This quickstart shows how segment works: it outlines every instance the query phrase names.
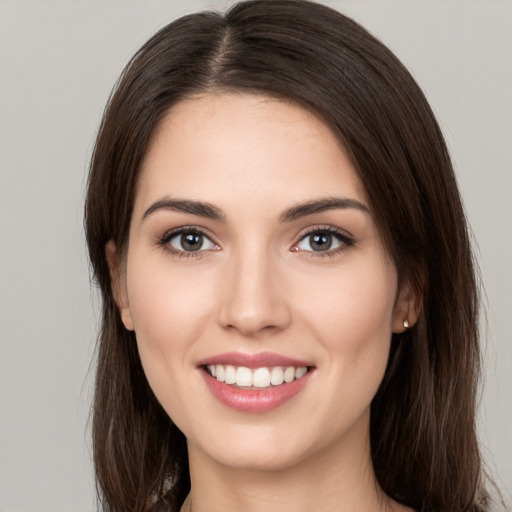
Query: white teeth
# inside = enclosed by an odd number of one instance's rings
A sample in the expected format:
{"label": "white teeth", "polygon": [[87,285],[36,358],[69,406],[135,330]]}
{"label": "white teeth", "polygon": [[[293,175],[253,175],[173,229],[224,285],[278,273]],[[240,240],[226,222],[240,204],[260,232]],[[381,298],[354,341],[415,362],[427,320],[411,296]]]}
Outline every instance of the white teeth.
{"label": "white teeth", "polygon": [[225,378],[225,371],[224,366],[220,365],[216,365],[215,368],[216,368],[215,372],[216,374],[215,376],[218,381],[223,382],[224,382]]}
{"label": "white teeth", "polygon": [[307,368],[305,367],[300,367],[295,370],[295,378],[298,379],[304,376],[307,372]]}
{"label": "white teeth", "polygon": [[270,377],[270,381],[272,385],[279,385],[283,384],[284,380],[284,375],[283,371],[281,367],[274,367],[271,372]]}
{"label": "white teeth", "polygon": [[236,368],[230,365],[227,365],[225,369],[225,380],[226,384],[235,384],[236,382]]}
{"label": "white teeth", "polygon": [[207,369],[216,380],[240,387],[245,387],[266,388],[270,386],[276,386],[292,382],[293,380],[302,378],[307,372],[307,367],[288,367],[284,368],[279,366],[275,367],[263,367],[255,369],[251,369],[246,367],[235,367],[231,365],[208,365]]}
{"label": "white teeth", "polygon": [[252,386],[260,388],[269,387],[271,383],[270,372],[267,368],[257,368],[252,375]]}
{"label": "white teeth", "polygon": [[245,367],[239,367],[236,371],[236,385],[240,387],[248,386],[252,386],[252,373],[250,369]]}
{"label": "white teeth", "polygon": [[284,381],[288,383],[293,381],[295,377],[295,368],[293,367],[287,367],[284,373]]}

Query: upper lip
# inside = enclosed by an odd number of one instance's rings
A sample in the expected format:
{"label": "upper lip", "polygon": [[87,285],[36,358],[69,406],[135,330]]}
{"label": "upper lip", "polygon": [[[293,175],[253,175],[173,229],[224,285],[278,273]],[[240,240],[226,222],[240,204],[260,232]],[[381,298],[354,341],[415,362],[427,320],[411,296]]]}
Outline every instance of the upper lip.
{"label": "upper lip", "polygon": [[198,362],[198,366],[217,365],[230,365],[240,367],[254,368],[279,366],[294,367],[305,367],[314,366],[309,362],[293,358],[270,352],[263,352],[255,354],[250,354],[239,352],[229,352],[208,357]]}

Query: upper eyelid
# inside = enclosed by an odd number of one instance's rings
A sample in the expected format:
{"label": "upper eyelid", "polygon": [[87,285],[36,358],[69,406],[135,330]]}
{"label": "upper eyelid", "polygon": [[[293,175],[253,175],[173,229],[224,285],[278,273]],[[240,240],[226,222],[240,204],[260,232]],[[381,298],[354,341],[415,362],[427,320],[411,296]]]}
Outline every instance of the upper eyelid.
{"label": "upper eyelid", "polygon": [[171,241],[174,238],[185,233],[196,233],[208,239],[215,248],[214,250],[220,249],[220,245],[216,242],[214,237],[208,234],[204,228],[199,228],[196,226],[181,226],[167,230],[163,235],[157,236],[156,245],[162,248],[165,248],[166,252],[176,257],[183,258],[200,258],[206,256],[208,252],[212,252],[211,248],[194,251],[188,251],[179,249],[172,246]]}
{"label": "upper eyelid", "polygon": [[345,230],[331,226],[317,226],[308,228],[308,230],[297,237],[297,241],[293,243],[291,250],[295,251],[302,242],[309,237],[317,233],[327,233],[338,238],[341,246],[323,251],[318,251],[318,252],[306,250],[302,250],[299,252],[304,252],[316,257],[332,255],[345,250],[352,246],[356,243],[356,239]]}
{"label": "upper eyelid", "polygon": [[306,237],[316,233],[326,232],[330,234],[338,235],[343,238],[354,240],[354,236],[349,232],[347,230],[328,225],[319,225],[317,226],[313,226],[303,229],[297,236],[297,241],[299,241]]}
{"label": "upper eyelid", "polygon": [[[355,239],[354,236],[346,230],[330,225],[315,225],[302,229],[296,236],[292,246],[296,246],[303,239],[316,233],[326,232],[347,240],[347,239],[354,243]],[[186,225],[169,229],[162,235],[158,237],[158,243],[165,244],[169,242],[173,237],[186,232],[196,232],[208,238],[211,242],[220,247],[222,247],[216,236],[211,233],[209,229],[195,225]]]}
{"label": "upper eyelid", "polygon": [[205,228],[193,225],[189,225],[185,226],[181,226],[167,230],[163,235],[159,237],[160,240],[167,242],[175,236],[183,233],[190,232],[195,232],[200,234],[206,237],[216,244],[215,237],[210,231]]}

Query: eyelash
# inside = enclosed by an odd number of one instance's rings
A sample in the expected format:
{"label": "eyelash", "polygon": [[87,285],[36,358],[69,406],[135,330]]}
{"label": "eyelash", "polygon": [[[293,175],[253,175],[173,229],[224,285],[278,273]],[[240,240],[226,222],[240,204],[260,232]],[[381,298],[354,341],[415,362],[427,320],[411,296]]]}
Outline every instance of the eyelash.
{"label": "eyelash", "polygon": [[193,226],[183,226],[167,232],[157,240],[157,244],[165,248],[168,253],[179,258],[198,258],[203,257],[208,250],[187,251],[175,249],[170,245],[170,241],[177,236],[187,234],[199,235],[210,241],[217,248],[218,244],[212,240],[211,236],[206,234],[203,230]]}
{"label": "eyelash", "polygon": [[[298,252],[307,253],[308,256],[313,258],[332,257],[342,253],[355,244],[354,238],[343,232],[330,226],[319,226],[308,231],[301,236],[298,242],[293,245],[292,249],[294,249]],[[329,235],[337,239],[340,244],[338,247],[324,251],[302,250],[297,248],[299,244],[308,238],[320,234],[325,235]]]}
{"label": "eyelash", "polygon": [[[345,233],[330,226],[320,226],[312,229],[301,235],[298,241],[293,245],[291,250],[295,252],[308,253],[308,257],[332,257],[346,250],[355,244],[355,240],[350,236]],[[185,234],[190,234],[202,236],[217,248],[220,246],[213,241],[211,236],[206,234],[203,230],[194,226],[183,226],[167,232],[157,240],[157,244],[162,247],[170,254],[179,258],[197,258],[204,257],[206,253],[213,249],[206,249],[194,251],[188,251],[175,249],[170,245],[170,241],[177,236]],[[337,239],[340,244],[338,247],[324,251],[305,250],[298,248],[298,245],[308,238],[319,234],[324,235],[329,235]]]}

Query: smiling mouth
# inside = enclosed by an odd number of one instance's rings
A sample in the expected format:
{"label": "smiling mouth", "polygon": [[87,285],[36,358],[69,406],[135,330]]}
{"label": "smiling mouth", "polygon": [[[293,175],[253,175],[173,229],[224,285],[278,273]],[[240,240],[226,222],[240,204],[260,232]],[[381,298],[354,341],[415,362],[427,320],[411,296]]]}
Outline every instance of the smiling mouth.
{"label": "smiling mouth", "polygon": [[259,389],[270,388],[283,385],[303,378],[314,367],[300,366],[279,366],[252,368],[242,366],[238,366],[217,364],[218,365],[204,365],[203,368],[209,375],[218,381],[241,389]]}

